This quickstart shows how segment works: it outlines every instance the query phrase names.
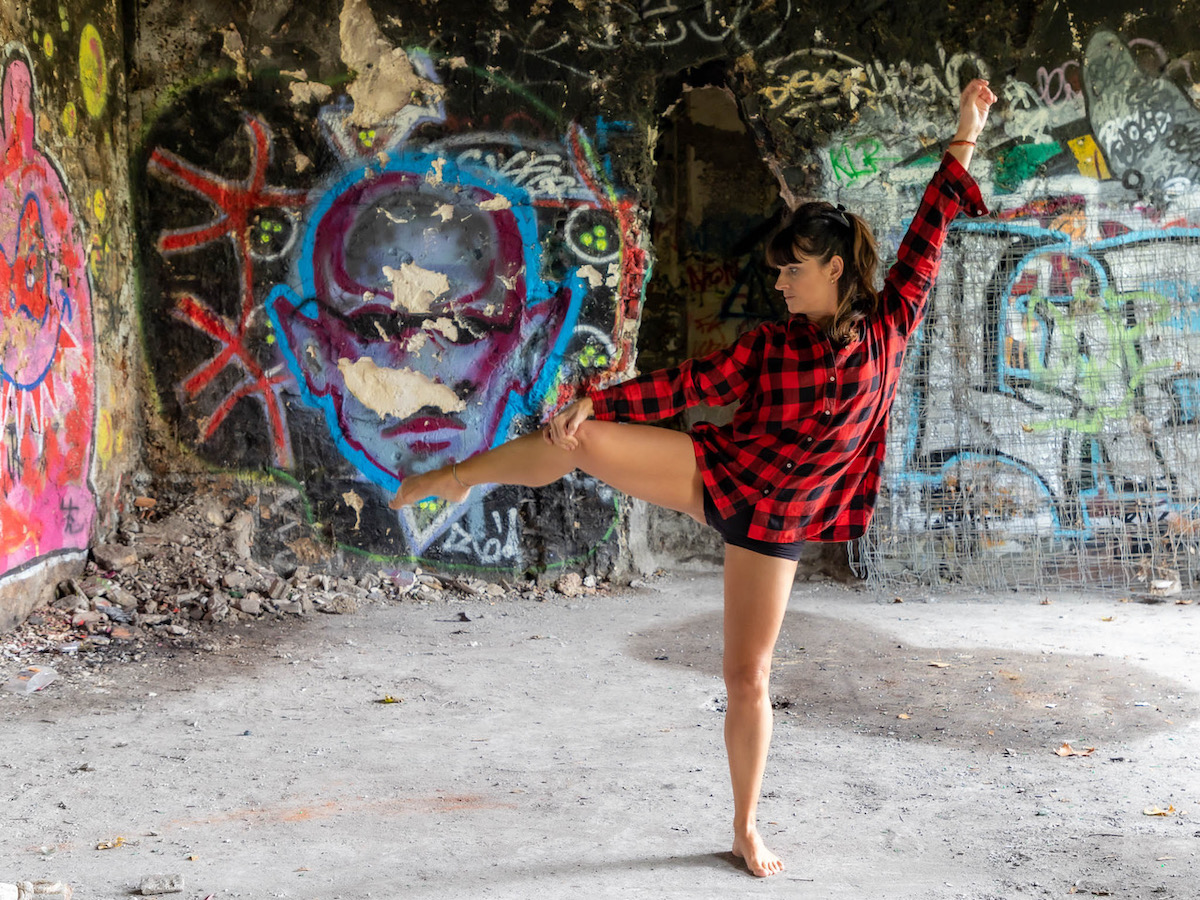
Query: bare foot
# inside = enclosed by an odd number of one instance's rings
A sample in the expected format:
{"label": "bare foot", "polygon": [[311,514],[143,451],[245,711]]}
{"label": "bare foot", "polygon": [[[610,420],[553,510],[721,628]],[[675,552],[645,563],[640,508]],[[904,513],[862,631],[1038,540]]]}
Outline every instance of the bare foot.
{"label": "bare foot", "polygon": [[783,862],[765,846],[756,830],[752,830],[746,834],[735,836],[732,852],[734,856],[742,859],[753,876],[766,877],[781,872],[784,867]]}
{"label": "bare foot", "polygon": [[469,486],[464,486],[454,475],[452,466],[446,466],[433,471],[407,477],[403,480],[396,494],[389,504],[389,508],[397,510],[415,504],[428,497],[439,498],[459,503],[466,498],[470,490]]}

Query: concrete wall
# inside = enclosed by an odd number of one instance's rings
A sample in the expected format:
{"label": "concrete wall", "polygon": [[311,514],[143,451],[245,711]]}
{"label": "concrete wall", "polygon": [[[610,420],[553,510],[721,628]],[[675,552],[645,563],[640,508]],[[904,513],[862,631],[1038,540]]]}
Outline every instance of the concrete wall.
{"label": "concrete wall", "polygon": [[[866,213],[890,254],[953,126],[959,84],[985,73],[1002,97],[974,165],[997,216],[957,230],[895,414],[885,494],[865,556],[874,570],[899,577],[1129,578],[1189,567],[1197,468],[1194,252],[1197,102],[1195,4],[1004,3],[952,10],[923,3],[696,2],[634,5],[557,0],[475,2],[150,3],[131,5],[127,18],[141,306],[157,412],[168,447],[213,468],[265,475],[300,488],[322,538],[371,563],[526,570],[558,565],[610,568],[623,554],[620,502],[587,478],[543,491],[491,490],[464,507],[389,514],[385,501],[405,473],[473,452],[532,425],[585,382],[633,372],[644,296],[686,298],[695,308],[647,314],[653,364],[735,334],[771,311],[751,209],[777,213],[783,202],[761,200],[764,183],[787,200],[824,195]],[[684,85],[719,88],[739,113],[691,106]],[[652,209],[690,197],[672,226],[650,229]],[[656,253],[670,282],[649,278]],[[670,322],[684,322],[687,341],[671,340]]]}
{"label": "concrete wall", "polygon": [[9,627],[47,596],[58,579],[81,570],[90,541],[115,527],[137,468],[142,428],[138,408],[141,363],[129,280],[130,238],[122,28],[116,3],[101,1],[66,6],[52,1],[8,5],[0,15],[0,40],[4,41],[0,167],[0,466],[0,628]]}

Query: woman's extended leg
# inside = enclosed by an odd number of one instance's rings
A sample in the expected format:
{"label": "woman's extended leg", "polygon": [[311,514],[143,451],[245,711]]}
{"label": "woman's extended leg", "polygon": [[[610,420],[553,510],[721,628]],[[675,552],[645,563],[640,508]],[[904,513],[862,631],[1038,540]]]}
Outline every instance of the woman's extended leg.
{"label": "woman's extended leg", "polygon": [[578,448],[569,451],[547,441],[541,431],[530,433],[468,459],[453,469],[449,466],[405,479],[391,505],[395,509],[412,503],[431,495],[457,501],[466,497],[470,486],[486,483],[516,484],[534,487],[546,485],[578,468],[628,495],[687,514],[703,523],[703,484],[695,458],[692,440],[688,434],[661,427],[587,420],[577,430]]}
{"label": "woman's extended leg", "polygon": [[795,561],[770,557],[727,543],[725,553],[724,586],[724,647],[723,670],[727,691],[725,736],[734,800],[734,855],[742,858],[752,874],[765,877],[783,870],[783,863],[763,843],[757,831],[756,813],[773,725],[773,712],[769,694],[769,676],[774,647],[784,616],[797,565]]}

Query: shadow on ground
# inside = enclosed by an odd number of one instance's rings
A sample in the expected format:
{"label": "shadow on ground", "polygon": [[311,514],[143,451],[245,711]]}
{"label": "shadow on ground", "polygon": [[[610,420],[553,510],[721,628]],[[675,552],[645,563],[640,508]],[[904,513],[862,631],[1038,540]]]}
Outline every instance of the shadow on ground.
{"label": "shadow on ground", "polygon": [[[923,647],[899,643],[893,635],[852,623],[810,614],[787,613],[772,670],[772,695],[779,722],[805,727],[829,727],[895,739],[941,743],[980,749],[1042,750],[1068,741],[1077,750],[1099,745],[1110,758],[1120,745],[1186,723],[1200,715],[1200,696],[1170,679],[1120,658],[1059,653],[1026,653],[1007,649]],[[720,675],[721,616],[718,612],[666,630],[640,633],[631,648],[639,658]],[[712,707],[722,710],[723,697],[716,697]]]}

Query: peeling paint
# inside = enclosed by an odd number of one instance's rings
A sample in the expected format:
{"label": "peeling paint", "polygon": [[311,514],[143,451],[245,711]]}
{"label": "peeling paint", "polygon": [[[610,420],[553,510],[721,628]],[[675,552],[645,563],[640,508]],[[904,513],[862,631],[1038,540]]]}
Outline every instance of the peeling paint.
{"label": "peeling paint", "polygon": [[338,366],[347,388],[358,401],[381,416],[389,415],[402,419],[410,417],[426,406],[448,413],[462,411],[467,406],[450,388],[408,368],[393,369],[380,367],[368,356],[352,361],[339,358]]}
{"label": "peeling paint", "polygon": [[510,209],[512,205],[511,201],[506,197],[502,195],[498,195],[478,204],[480,209],[486,211],[494,211],[506,209]]}
{"label": "peeling paint", "polygon": [[440,157],[431,161],[430,166],[430,171],[425,180],[432,186],[437,186],[443,183],[443,171],[447,161],[446,159]]}
{"label": "peeling paint", "polygon": [[454,321],[446,317],[440,317],[436,319],[428,321],[425,326],[425,331],[435,331],[439,332],[452,342],[457,341],[459,334],[459,327]]}
{"label": "peeling paint", "polygon": [[313,102],[325,102],[331,95],[333,90],[330,86],[320,82],[301,81],[290,84],[291,101],[296,104],[301,104]]}
{"label": "peeling paint", "polygon": [[376,210],[394,223],[401,224],[409,223],[410,219],[403,217],[397,216],[389,210],[379,205]]}
{"label": "peeling paint", "polygon": [[342,498],[346,505],[353,509],[356,514],[356,520],[353,528],[354,532],[360,530],[361,520],[361,514],[364,507],[364,503],[362,497],[352,490],[342,494]]}
{"label": "peeling paint", "polygon": [[446,203],[438,207],[435,211],[435,215],[439,216],[443,223],[449,221],[454,216],[454,208],[452,204]]}
{"label": "peeling paint", "polygon": [[449,292],[449,282],[446,274],[425,269],[414,263],[405,263],[398,269],[386,266],[381,271],[391,284],[393,297],[392,308],[417,313],[427,313],[436,299]]}
{"label": "peeling paint", "polygon": [[417,75],[408,57],[401,48],[392,47],[382,35],[366,0],[346,0],[341,10],[339,31],[342,61],[358,74],[348,91],[355,104],[349,118],[352,124],[365,127],[387,120],[419,97],[436,101],[444,92],[440,86]]}
{"label": "peeling paint", "polygon": [[605,276],[591,264],[579,268],[579,274],[587,279],[590,287],[595,288],[605,283]]}
{"label": "peeling paint", "polygon": [[244,41],[234,25],[230,24],[222,33],[222,53],[234,61],[239,77],[245,77],[248,71],[246,62]]}
{"label": "peeling paint", "polygon": [[519,271],[510,277],[497,273],[497,276],[507,290],[512,290],[516,289],[518,280],[526,271],[523,265]]}

